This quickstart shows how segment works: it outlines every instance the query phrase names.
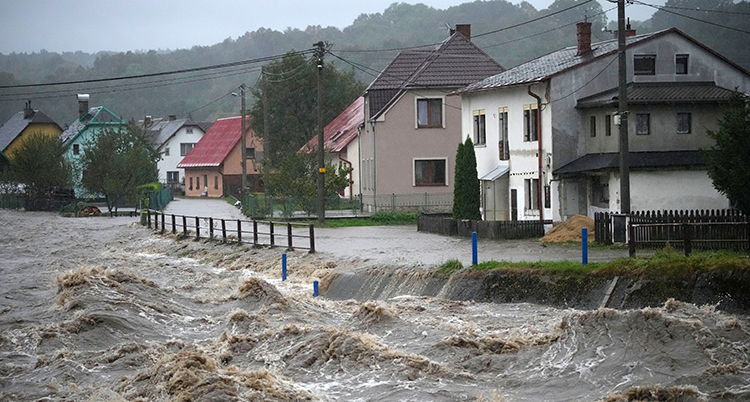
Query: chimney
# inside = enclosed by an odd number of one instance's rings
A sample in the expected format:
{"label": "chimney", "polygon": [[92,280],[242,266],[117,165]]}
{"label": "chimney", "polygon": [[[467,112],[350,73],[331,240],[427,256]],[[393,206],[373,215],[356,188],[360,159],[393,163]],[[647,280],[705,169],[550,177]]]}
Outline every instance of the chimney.
{"label": "chimney", "polygon": [[144,127],[148,128],[151,124],[152,120],[152,116],[150,115],[146,115],[144,119]]}
{"label": "chimney", "polygon": [[176,115],[169,115],[168,118],[169,121],[175,121],[177,117]]}
{"label": "chimney", "polygon": [[78,94],[77,96],[78,100],[79,112],[79,117],[82,117],[88,113],[89,107],[89,101],[90,95],[88,94]]}
{"label": "chimney", "polygon": [[466,38],[471,40],[471,25],[469,24],[456,24],[455,31],[461,34]]}
{"label": "chimney", "polygon": [[591,46],[591,27],[592,23],[586,22],[577,23],[577,43],[578,49],[577,56],[584,55],[592,51]]}
{"label": "chimney", "polygon": [[24,113],[24,119],[29,119],[34,115],[34,111],[31,107],[31,102],[30,100],[25,104]]}
{"label": "chimney", "polygon": [[[631,30],[631,25],[629,21],[629,17],[628,16],[627,21],[625,33],[625,37],[631,37],[636,35],[636,30],[632,29]],[[618,37],[618,30],[614,30],[613,32],[614,34],[614,38],[617,39]]]}

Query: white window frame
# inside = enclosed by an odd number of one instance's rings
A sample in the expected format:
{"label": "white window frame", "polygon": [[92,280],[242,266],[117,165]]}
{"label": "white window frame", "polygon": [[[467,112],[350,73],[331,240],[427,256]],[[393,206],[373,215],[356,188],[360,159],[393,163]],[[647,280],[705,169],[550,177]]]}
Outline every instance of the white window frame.
{"label": "white window frame", "polygon": [[[523,136],[524,142],[534,142],[538,141],[540,135],[542,134],[538,132],[538,124],[537,119],[541,119],[541,114],[538,110],[538,106],[535,102],[534,104],[530,104],[524,105],[523,124],[524,131]],[[531,118],[531,110],[535,111],[536,119]],[[532,128],[532,123],[534,123]]]}
{"label": "white window frame", "polygon": [[473,136],[474,146],[485,147],[486,145],[487,129],[485,109],[473,110]]}

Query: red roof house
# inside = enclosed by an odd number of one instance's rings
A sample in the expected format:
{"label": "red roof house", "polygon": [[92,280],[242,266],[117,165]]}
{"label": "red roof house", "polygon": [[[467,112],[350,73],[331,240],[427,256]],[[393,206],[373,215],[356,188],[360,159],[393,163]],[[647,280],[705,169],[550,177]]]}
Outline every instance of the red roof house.
{"label": "red roof house", "polygon": [[[359,131],[364,122],[364,97],[359,97],[324,128],[324,149],[333,156],[333,163],[343,163],[352,168],[354,170],[350,174],[350,179],[353,183],[345,190],[343,195],[350,198],[355,194],[359,194],[359,173],[358,140]],[[306,144],[300,150],[300,152],[313,152],[317,149],[318,139],[317,134]]]}
{"label": "red roof house", "polygon": [[[185,195],[190,196],[197,196],[220,197],[229,193],[231,187],[241,187],[242,175],[242,138],[241,117],[232,117],[217,120],[193,148],[176,167],[185,169]],[[262,191],[260,184],[259,160],[255,158],[262,153],[262,143],[249,127],[247,122],[247,184],[251,191]]]}

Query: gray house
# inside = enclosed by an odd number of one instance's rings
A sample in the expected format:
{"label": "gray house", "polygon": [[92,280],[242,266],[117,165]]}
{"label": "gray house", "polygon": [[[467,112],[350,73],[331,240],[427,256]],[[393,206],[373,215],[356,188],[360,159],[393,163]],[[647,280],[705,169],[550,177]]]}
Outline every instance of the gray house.
{"label": "gray house", "polygon": [[364,209],[375,212],[380,206],[442,210],[450,210],[452,203],[454,162],[458,144],[462,141],[460,101],[457,97],[446,97],[448,93],[489,76],[504,71],[501,66],[471,42],[471,25],[457,25],[448,38],[430,50],[411,50],[400,52],[369,86],[364,95],[364,127],[360,136],[360,151],[361,187]]}
{"label": "gray house", "polygon": [[[546,55],[461,89],[464,136],[482,137],[476,149],[486,219],[539,219],[539,214],[559,222],[577,214],[589,214],[602,210],[618,212],[620,208],[619,185],[619,128],[616,124],[618,72],[616,39],[591,44],[590,24],[582,23],[578,25],[578,44]],[[750,72],[675,28],[643,35],[630,31],[626,44],[628,94],[631,210],[692,209],[727,208],[728,200],[715,190],[707,174],[699,152],[712,144],[705,131],[717,128],[717,120],[732,90],[749,91]]]}

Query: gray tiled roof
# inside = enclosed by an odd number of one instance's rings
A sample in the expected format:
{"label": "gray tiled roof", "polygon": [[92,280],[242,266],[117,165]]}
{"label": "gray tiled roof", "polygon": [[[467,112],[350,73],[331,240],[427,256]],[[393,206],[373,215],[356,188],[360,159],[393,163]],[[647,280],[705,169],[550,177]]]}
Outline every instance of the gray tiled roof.
{"label": "gray tiled roof", "polygon": [[[457,94],[517,85],[529,84],[543,81],[551,76],[573,67],[586,63],[603,56],[617,52],[618,46],[617,39],[592,44],[592,52],[578,56],[577,46],[568,47],[554,52],[522,64],[499,74],[483,79],[455,92]],[[629,46],[667,31],[660,31],[653,33],[638,35],[627,38],[625,45]]]}
{"label": "gray tiled roof", "polygon": [[[639,169],[673,167],[698,166],[704,165],[700,151],[664,151],[660,152],[629,152],[629,164],[631,169]],[[619,153],[601,153],[599,154],[587,154],[577,159],[554,171],[553,174],[560,175],[616,169],[619,169]]]}
{"label": "gray tiled roof", "polygon": [[201,125],[192,121],[187,118],[182,119],[170,120],[162,119],[157,123],[151,125],[147,132],[151,139],[153,145],[157,148],[161,147],[167,142],[183,127],[196,127],[205,133],[205,131]]}
{"label": "gray tiled roof", "polygon": [[503,71],[504,68],[460,33],[455,33],[431,50],[412,50],[400,52],[369,86],[367,92],[370,98],[370,112],[371,118],[376,117],[394,99],[398,97],[401,92],[413,88],[459,88],[489,76]]}
{"label": "gray tiled roof", "polygon": [[[654,82],[652,83],[632,83],[628,85],[627,92],[628,104],[685,103],[708,103],[727,102],[732,91],[716,86],[714,82]],[[579,100],[576,108],[591,108],[617,105],[618,88],[613,88],[609,90]]]}
{"label": "gray tiled roof", "polygon": [[116,115],[103,106],[91,107],[86,115],[75,120],[61,135],[61,139],[65,142],[73,138],[86,128],[87,124],[97,124],[120,123],[124,124],[124,122]]}
{"label": "gray tiled roof", "polygon": [[4,150],[31,124],[58,124],[41,111],[34,110],[32,115],[28,118],[24,118],[24,111],[19,112],[14,115],[0,127],[0,151]]}

